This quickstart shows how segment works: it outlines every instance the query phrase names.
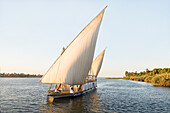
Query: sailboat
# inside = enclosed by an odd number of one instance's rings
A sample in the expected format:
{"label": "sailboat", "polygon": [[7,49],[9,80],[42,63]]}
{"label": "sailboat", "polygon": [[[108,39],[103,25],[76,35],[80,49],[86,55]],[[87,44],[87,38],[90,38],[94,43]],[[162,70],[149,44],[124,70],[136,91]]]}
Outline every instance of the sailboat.
{"label": "sailboat", "polygon": [[[66,48],[63,48],[63,52],[60,55],[48,70],[42,77],[40,81],[40,82],[45,83],[51,84],[48,91],[47,90],[48,95],[47,96],[52,99],[52,102],[55,98],[59,98],[76,96],[84,94],[96,88],[97,86],[97,76],[100,70],[102,63],[105,51],[105,50],[93,61],[96,43],[100,26],[103,16],[105,10],[107,6],[88,24]],[[54,83],[55,85],[56,86],[52,87]]]}

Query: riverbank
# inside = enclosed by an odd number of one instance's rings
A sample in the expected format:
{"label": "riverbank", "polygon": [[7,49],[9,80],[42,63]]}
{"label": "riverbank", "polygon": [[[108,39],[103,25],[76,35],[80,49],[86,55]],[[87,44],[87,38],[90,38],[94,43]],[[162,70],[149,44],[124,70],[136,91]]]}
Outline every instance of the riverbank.
{"label": "riverbank", "polygon": [[[147,82],[151,83],[155,86],[157,86],[170,87],[170,75],[169,70],[166,71],[163,69],[155,69],[151,71],[148,70],[145,72],[136,73],[138,72],[133,73],[135,72],[128,73],[130,72],[126,72],[126,76],[124,77],[123,78],[123,79],[128,80],[132,80],[136,81]],[[161,70],[164,70],[164,71],[161,72]],[[165,68],[168,69],[170,68]]]}
{"label": "riverbank", "polygon": [[151,83],[155,86],[159,86],[170,87],[170,74],[158,74],[154,76],[142,75],[144,76],[137,76],[123,77],[123,79],[127,80],[131,80],[145,82]]}
{"label": "riverbank", "polygon": [[0,77],[3,78],[39,78],[43,76],[39,74],[31,74],[17,73],[0,73]]}

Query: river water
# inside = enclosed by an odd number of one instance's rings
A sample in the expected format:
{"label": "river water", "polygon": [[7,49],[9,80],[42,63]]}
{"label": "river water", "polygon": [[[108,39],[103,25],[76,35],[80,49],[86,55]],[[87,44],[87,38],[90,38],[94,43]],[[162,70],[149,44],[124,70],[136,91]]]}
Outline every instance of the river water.
{"label": "river water", "polygon": [[97,89],[85,95],[73,98],[58,99],[51,103],[47,102],[46,92],[49,88],[49,84],[43,84],[39,82],[40,78],[0,78],[0,112],[39,112],[58,112],[62,113],[69,112],[77,113],[86,112],[117,112],[115,113],[122,112],[151,112],[155,113],[159,112],[164,113],[170,112],[170,88],[160,87],[155,87],[151,85],[153,84],[148,83],[132,81],[125,80],[119,79],[108,79],[98,78],[98,85]]}

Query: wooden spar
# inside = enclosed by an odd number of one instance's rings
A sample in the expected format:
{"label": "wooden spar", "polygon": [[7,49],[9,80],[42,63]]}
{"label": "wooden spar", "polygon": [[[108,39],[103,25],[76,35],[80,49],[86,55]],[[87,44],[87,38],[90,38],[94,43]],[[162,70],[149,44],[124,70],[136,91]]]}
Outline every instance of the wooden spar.
{"label": "wooden spar", "polygon": [[57,89],[57,85],[56,83],[55,89]]}
{"label": "wooden spar", "polygon": [[52,86],[52,84],[51,82],[49,89],[50,90]]}
{"label": "wooden spar", "polygon": [[78,91],[78,92],[83,90],[83,86],[85,85],[80,85]]}
{"label": "wooden spar", "polygon": [[57,89],[57,92],[61,86],[61,85],[60,83]]}

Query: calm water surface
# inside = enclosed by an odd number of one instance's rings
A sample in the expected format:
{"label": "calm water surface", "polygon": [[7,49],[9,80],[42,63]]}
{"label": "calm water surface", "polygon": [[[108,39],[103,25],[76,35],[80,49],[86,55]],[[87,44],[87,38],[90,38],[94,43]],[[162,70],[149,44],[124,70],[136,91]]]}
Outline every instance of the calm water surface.
{"label": "calm water surface", "polygon": [[44,93],[49,89],[49,84],[43,84],[39,82],[39,78],[0,78],[0,112],[57,112],[80,112],[126,112],[154,112],[152,113],[161,112],[170,113],[170,88],[158,87],[154,87],[149,83],[122,80],[120,79],[98,79],[98,85],[97,89],[88,94],[81,96],[73,98],[58,99],[51,103],[47,102],[46,94]]}

